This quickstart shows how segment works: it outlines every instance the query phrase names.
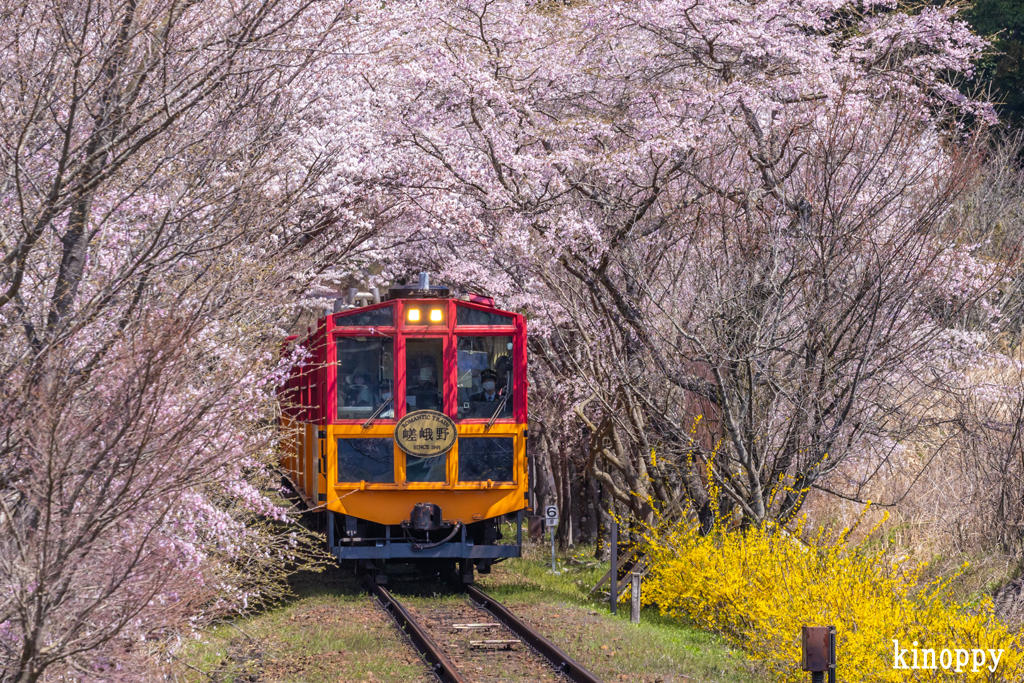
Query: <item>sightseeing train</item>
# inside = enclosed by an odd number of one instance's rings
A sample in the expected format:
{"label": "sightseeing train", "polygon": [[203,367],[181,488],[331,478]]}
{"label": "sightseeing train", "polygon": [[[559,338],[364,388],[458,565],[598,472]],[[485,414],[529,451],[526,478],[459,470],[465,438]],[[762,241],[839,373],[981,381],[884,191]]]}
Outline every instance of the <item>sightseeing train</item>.
{"label": "sightseeing train", "polygon": [[457,565],[463,581],[471,582],[475,571],[486,572],[495,561],[521,555],[523,517],[531,502],[527,439],[527,348],[524,316],[495,308],[492,299],[477,295],[450,296],[449,289],[431,285],[423,274],[418,284],[391,288],[387,294],[321,317],[304,338],[290,338],[304,356],[282,388],[282,425],[286,441],[282,465],[290,485],[312,515],[321,515],[331,553],[340,560],[358,560],[385,582],[384,563],[391,560]]}

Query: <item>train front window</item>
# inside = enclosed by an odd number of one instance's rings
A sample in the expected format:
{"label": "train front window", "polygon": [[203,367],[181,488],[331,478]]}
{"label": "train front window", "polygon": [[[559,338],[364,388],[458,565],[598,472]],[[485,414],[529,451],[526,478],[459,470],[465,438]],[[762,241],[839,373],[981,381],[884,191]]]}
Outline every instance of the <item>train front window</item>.
{"label": "train front window", "polygon": [[442,374],[443,340],[430,338],[424,339],[406,338],[406,377],[407,411],[426,410],[441,411],[443,406]]}
{"label": "train front window", "polygon": [[394,417],[393,405],[385,405],[391,400],[393,388],[393,340],[389,338],[373,337],[348,337],[337,339],[337,391],[338,419],[368,419],[380,408],[385,407],[378,415],[378,419],[389,419]]}
{"label": "train front window", "polygon": [[389,327],[394,325],[393,314],[393,306],[389,306],[368,310],[357,310],[353,312],[348,312],[335,315],[334,321],[336,326],[343,327]]}
{"label": "train front window", "polygon": [[341,438],[337,440],[338,450],[338,482],[394,483],[394,443],[392,438]]}
{"label": "train front window", "polygon": [[513,404],[511,392],[513,385],[512,336],[459,336],[457,345],[458,399],[458,415],[459,419],[472,418],[490,419],[496,412],[499,419],[512,417]]}
{"label": "train front window", "polygon": [[446,471],[447,453],[429,458],[421,458],[406,454],[406,482],[445,482],[447,478]]}
{"label": "train front window", "polygon": [[461,437],[458,442],[458,482],[497,481],[513,481],[514,449],[514,439],[510,437]]}
{"label": "train front window", "polygon": [[514,318],[509,315],[501,313],[477,309],[459,305],[457,308],[456,321],[457,325],[480,325],[493,326],[497,325],[506,326],[511,326],[514,322]]}

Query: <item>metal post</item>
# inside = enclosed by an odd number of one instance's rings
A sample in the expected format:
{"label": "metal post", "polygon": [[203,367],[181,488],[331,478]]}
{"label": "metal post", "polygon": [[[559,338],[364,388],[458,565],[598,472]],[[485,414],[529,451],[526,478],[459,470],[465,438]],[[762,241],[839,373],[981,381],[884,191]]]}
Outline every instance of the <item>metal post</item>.
{"label": "metal post", "polygon": [[522,541],[522,529],[523,511],[519,510],[517,513],[517,534],[516,539],[517,545],[520,549],[521,553]]}
{"label": "metal post", "polygon": [[617,575],[618,569],[618,537],[617,522],[612,515],[611,528],[611,545],[610,550],[611,558],[610,581],[611,585],[610,600],[610,608],[613,615],[617,613],[618,591],[618,579]]}
{"label": "metal post", "polygon": [[640,624],[641,590],[641,575],[638,571],[631,572],[631,606],[630,615],[631,623],[636,624]]}
{"label": "metal post", "polygon": [[829,626],[830,654],[830,665],[827,678],[829,683],[836,683],[836,653],[837,631],[835,626]]}
{"label": "metal post", "polygon": [[555,531],[556,527],[549,525],[549,527],[551,538],[551,569],[553,573],[557,573],[555,558]]}
{"label": "metal post", "polygon": [[329,510],[327,512],[327,527],[328,551],[333,554],[334,540],[335,533],[334,525],[335,521],[333,512]]}

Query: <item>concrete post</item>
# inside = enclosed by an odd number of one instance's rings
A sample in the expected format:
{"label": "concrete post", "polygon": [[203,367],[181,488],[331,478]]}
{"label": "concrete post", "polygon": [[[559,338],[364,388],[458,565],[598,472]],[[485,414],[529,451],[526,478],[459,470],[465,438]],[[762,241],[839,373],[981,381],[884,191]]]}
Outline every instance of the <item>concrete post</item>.
{"label": "concrete post", "polygon": [[636,624],[640,624],[641,592],[641,575],[638,571],[631,572],[631,608],[630,613],[631,623]]}

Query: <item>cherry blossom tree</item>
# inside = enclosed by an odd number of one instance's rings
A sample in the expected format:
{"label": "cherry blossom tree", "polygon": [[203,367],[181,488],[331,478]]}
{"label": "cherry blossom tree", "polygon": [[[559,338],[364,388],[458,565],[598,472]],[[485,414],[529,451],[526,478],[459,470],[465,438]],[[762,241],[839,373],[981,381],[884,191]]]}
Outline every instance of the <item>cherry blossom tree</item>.
{"label": "cherry blossom tree", "polygon": [[831,488],[841,465],[856,468],[908,430],[943,390],[949,356],[970,341],[955,329],[957,319],[996,321],[1000,310],[985,297],[1003,274],[982,232],[964,241],[949,222],[950,209],[974,178],[991,110],[957,90],[983,45],[948,8],[904,9],[891,2],[690,0],[581,2],[288,0],[46,3],[24,0],[0,5],[0,137],[0,379],[0,585],[0,668],[4,679],[28,683],[48,676],[130,678],[132,657],[156,637],[272,595],[268,575],[302,544],[270,490],[275,386],[294,358],[277,359],[279,338],[316,294],[371,271],[382,282],[427,267],[455,286],[484,289],[529,314],[534,335],[536,406],[551,464],[549,494],[567,496],[572,457],[622,510],[648,517],[648,497],[665,509],[786,521],[799,510],[808,487]]}
{"label": "cherry blossom tree", "polygon": [[[975,175],[992,110],[959,94],[954,78],[968,78],[983,44],[947,7],[904,10],[892,3],[802,2],[655,2],[509,3],[492,0],[449,4],[389,3],[368,17],[382,32],[367,45],[366,77],[372,104],[380,113],[385,161],[379,183],[405,198],[405,225],[420,238],[394,256],[438,269],[454,282],[486,289],[530,312],[534,330],[551,338],[551,392],[570,392],[578,409],[559,416],[570,440],[580,419],[595,432],[589,470],[624,507],[642,517],[649,494],[661,504],[739,510],[747,520],[789,519],[838,464],[910,429],[911,406],[942,383],[922,381],[942,369],[949,322],[965,309],[996,313],[982,304],[1001,274],[944,221]],[[704,423],[689,435],[698,414]]]}
{"label": "cherry blossom tree", "polygon": [[28,0],[0,4],[0,137],[0,426],[0,680],[28,683],[47,678],[136,680],[150,644],[232,611],[275,598],[286,569],[310,558],[309,536],[293,524],[275,478],[275,388],[295,358],[277,359],[282,330],[324,273],[375,243],[380,233],[365,202],[344,173],[346,144],[309,135],[336,111],[358,116],[358,103],[316,97],[319,78],[346,70],[345,43],[359,25],[347,3],[269,0],[242,3],[97,1],[58,4]]}

